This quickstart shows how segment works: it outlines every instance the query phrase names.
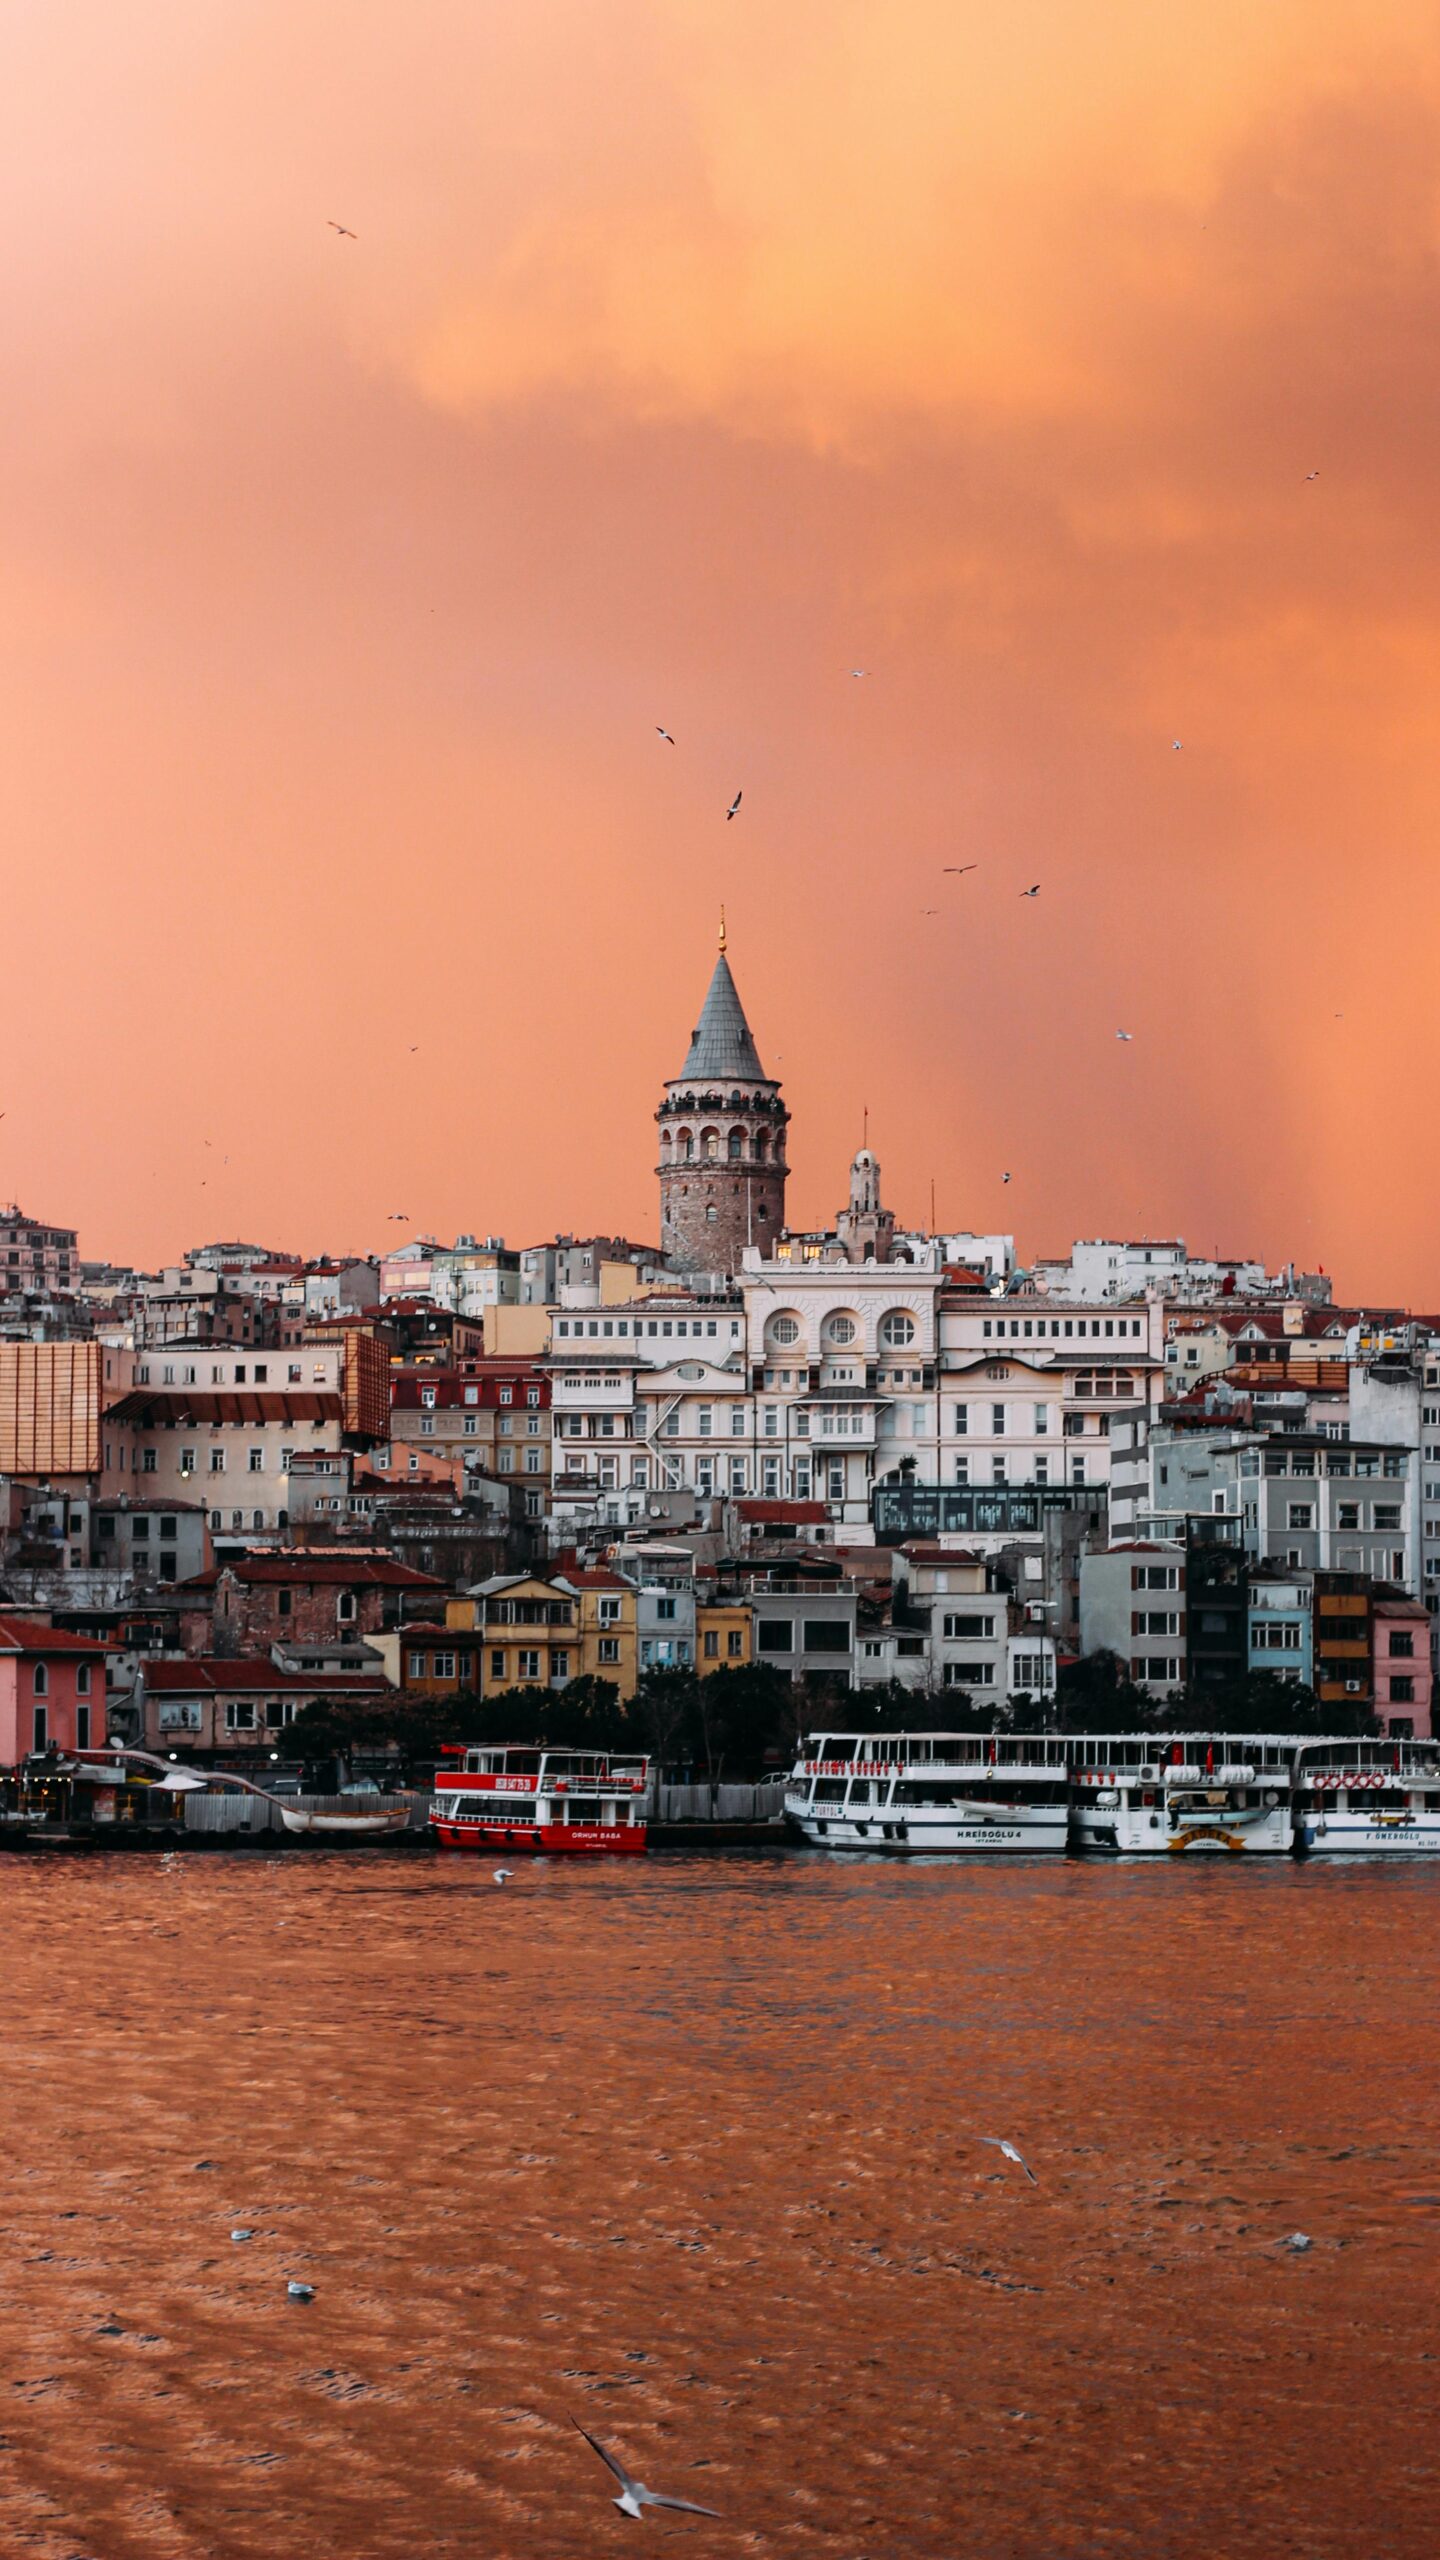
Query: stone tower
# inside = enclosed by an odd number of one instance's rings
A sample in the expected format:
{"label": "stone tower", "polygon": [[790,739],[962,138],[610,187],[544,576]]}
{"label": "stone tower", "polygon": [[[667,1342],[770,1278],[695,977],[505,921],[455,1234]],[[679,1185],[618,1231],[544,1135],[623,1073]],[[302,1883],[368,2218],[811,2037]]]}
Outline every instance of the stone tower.
{"label": "stone tower", "polygon": [[862,1146],[851,1163],[849,1207],[838,1214],[837,1233],[851,1263],[888,1262],[894,1241],[895,1215],[881,1204],[880,1164],[868,1146]]}
{"label": "stone tower", "polygon": [[679,1269],[734,1274],[748,1243],[769,1254],[784,1225],[787,1111],[777,1082],[766,1077],[729,968],[722,915],[719,956],[681,1074],[668,1082],[656,1117],[660,1133],[661,1253]]}

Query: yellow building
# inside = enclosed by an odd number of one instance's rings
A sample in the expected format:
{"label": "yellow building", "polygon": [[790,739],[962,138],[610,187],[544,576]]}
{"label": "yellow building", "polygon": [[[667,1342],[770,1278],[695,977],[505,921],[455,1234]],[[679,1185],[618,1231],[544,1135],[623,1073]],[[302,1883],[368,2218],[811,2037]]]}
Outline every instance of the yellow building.
{"label": "yellow building", "polygon": [[753,1613],[747,1601],[697,1601],[696,1618],[697,1668],[702,1676],[723,1667],[734,1668],[749,1664],[753,1657]]}
{"label": "yellow building", "polygon": [[452,1625],[440,1626],[427,1622],[378,1633],[367,1640],[381,1658],[386,1680],[412,1694],[429,1698],[478,1693],[481,1686],[480,1655],[482,1640],[477,1633]]}
{"label": "yellow building", "polygon": [[622,1704],[633,1698],[638,1680],[637,1590],[633,1584],[609,1570],[574,1568],[557,1577],[559,1586],[575,1593],[580,1643],[578,1671],[612,1683]]}
{"label": "yellow building", "polygon": [[561,1687],[580,1671],[579,1610],[576,1594],[563,1583],[534,1575],[495,1576],[462,1598],[447,1602],[447,1625],[459,1629],[476,1629],[480,1637],[480,1692],[486,1699],[513,1687]]}

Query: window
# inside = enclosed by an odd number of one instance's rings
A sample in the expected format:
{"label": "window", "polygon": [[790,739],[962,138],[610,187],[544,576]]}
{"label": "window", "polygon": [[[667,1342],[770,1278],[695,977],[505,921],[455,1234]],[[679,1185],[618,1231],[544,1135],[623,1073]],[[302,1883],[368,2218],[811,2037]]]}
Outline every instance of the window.
{"label": "window", "polygon": [[807,1652],[848,1653],[851,1645],[851,1634],[848,1624],[844,1620],[824,1621],[806,1620],[803,1625],[803,1649]]}
{"label": "window", "polygon": [[707,1629],[703,1636],[703,1653],[706,1659],[719,1659],[719,1630]]}
{"label": "window", "polygon": [[698,1408],[698,1436],[705,1438],[711,1437],[713,1432],[713,1409],[706,1404]]}
{"label": "window", "polygon": [[157,1452],[152,1448],[146,1448],[142,1454],[142,1472],[147,1474],[157,1472]]}
{"label": "window", "polygon": [[414,1681],[426,1677],[427,1657],[424,1652],[412,1650],[408,1656],[408,1667],[407,1676]]}
{"label": "window", "polygon": [[743,1654],[743,1631],[737,1628],[733,1628],[727,1631],[727,1656],[732,1659],[742,1658]]}
{"label": "window", "polygon": [[1389,1653],[1392,1658],[1414,1659],[1414,1633],[1409,1629],[1392,1629],[1390,1634]]}
{"label": "window", "polygon": [[282,1618],[289,1618],[292,1614],[292,1592],[286,1588],[282,1588],[277,1593],[277,1614]]}
{"label": "window", "polygon": [[986,1613],[946,1613],[943,1620],[943,1633],[947,1640],[982,1637],[988,1639],[994,1634],[994,1618]]}
{"label": "window", "polygon": [[735,1405],[730,1412],[730,1432],[732,1437],[743,1437],[747,1423],[743,1406]]}
{"label": "window", "polygon": [[598,1649],[598,1659],[603,1664],[617,1665],[620,1660],[620,1644],[617,1637],[604,1637],[599,1640]]}
{"label": "window", "polygon": [[[75,1678],[76,1693],[81,1696],[89,1696],[91,1689],[92,1672],[90,1663],[82,1663],[77,1666]],[[1402,1650],[1401,1644],[1392,1637],[1391,1650],[1392,1654]],[[1407,1638],[1403,1650],[1407,1652],[1413,1652],[1413,1641]]]}
{"label": "window", "polygon": [[1037,1436],[1047,1435],[1049,1428],[1049,1407],[1044,1404],[1037,1404],[1034,1409],[1034,1431]]}
{"label": "window", "polygon": [[968,1436],[968,1406],[961,1404],[954,1406],[954,1419],[953,1428],[955,1436]]}
{"label": "window", "polygon": [[264,1471],[265,1455],[263,1447],[251,1447],[248,1451],[248,1470],[253,1473]]}
{"label": "window", "polygon": [[1360,1523],[1360,1507],[1358,1501],[1341,1501],[1337,1507],[1337,1527],[1343,1530],[1358,1530]]}
{"label": "window", "polygon": [[43,1662],[38,1662],[33,1666],[32,1679],[33,1695],[37,1698],[47,1695],[49,1687],[49,1667]]}
{"label": "window", "polygon": [[912,1317],[904,1311],[896,1310],[885,1316],[880,1327],[880,1340],[888,1349],[904,1349],[914,1342],[916,1330]]}
{"label": "window", "polygon": [[1398,1530],[1402,1524],[1402,1510],[1400,1505],[1376,1503],[1374,1507],[1373,1519],[1375,1530]]}
{"label": "window", "polygon": [[857,1328],[852,1316],[842,1313],[837,1313],[831,1317],[826,1328],[826,1337],[829,1343],[842,1348],[850,1345],[856,1340]]}
{"label": "window", "polygon": [[37,1752],[43,1752],[48,1746],[48,1724],[47,1711],[44,1705],[36,1704],[32,1711],[32,1748]]}
{"label": "window", "polygon": [[756,1624],[755,1638],[757,1651],[764,1653],[788,1653],[793,1651],[794,1631],[791,1620],[760,1618]]}
{"label": "window", "polygon": [[523,1681],[536,1682],[540,1677],[541,1659],[539,1649],[522,1648],[518,1651],[517,1660],[518,1677]]}
{"label": "window", "polygon": [[357,1595],[352,1591],[342,1591],[337,1597],[337,1624],[353,1624],[358,1616]]}
{"label": "window", "polygon": [[1024,1652],[1015,1654],[1012,1677],[1015,1689],[1032,1692],[1047,1689],[1049,1657],[1044,1652]]}
{"label": "window", "polygon": [[256,1708],[252,1701],[231,1701],[227,1703],[225,1717],[226,1730],[230,1732],[250,1732],[256,1729]]}
{"label": "window", "polygon": [[770,1330],[771,1339],[778,1347],[791,1348],[800,1338],[800,1326],[795,1317],[789,1314],[779,1314],[772,1319]]}
{"label": "window", "polygon": [[1300,1652],[1302,1648],[1302,1632],[1298,1622],[1291,1620],[1268,1621],[1262,1618],[1253,1623],[1251,1637],[1252,1649],[1257,1651]]}
{"label": "window", "polygon": [[[1288,1507],[1288,1527],[1292,1530],[1310,1530],[1313,1525],[1313,1505],[1309,1503],[1291,1503]],[[1216,1496],[1217,1507],[1223,1508],[1223,1496]]]}
{"label": "window", "polygon": [[1395,1703],[1413,1703],[1415,1694],[1415,1683],[1412,1675],[1392,1675],[1390,1681],[1390,1702]]}
{"label": "window", "polygon": [[524,1471],[534,1474],[540,1473],[542,1452],[537,1448],[526,1448],[524,1455]]}
{"label": "window", "polygon": [[492,1650],[490,1654],[490,1677],[496,1681],[502,1681],[505,1675],[505,1657],[502,1650]]}
{"label": "window", "polygon": [[953,1461],[953,1480],[958,1485],[969,1484],[969,1460],[966,1454],[957,1454]]}
{"label": "window", "polygon": [[992,1433],[996,1436],[1003,1436],[1006,1428],[1006,1407],[1002,1404],[992,1404]]}
{"label": "window", "polygon": [[677,1614],[677,1602],[673,1596],[659,1596],[655,1602],[655,1614],[657,1621],[674,1621]]}
{"label": "window", "polygon": [[961,1687],[968,1688],[991,1687],[995,1685],[995,1666],[992,1661],[970,1661],[948,1662],[944,1668],[943,1686],[948,1687]]}

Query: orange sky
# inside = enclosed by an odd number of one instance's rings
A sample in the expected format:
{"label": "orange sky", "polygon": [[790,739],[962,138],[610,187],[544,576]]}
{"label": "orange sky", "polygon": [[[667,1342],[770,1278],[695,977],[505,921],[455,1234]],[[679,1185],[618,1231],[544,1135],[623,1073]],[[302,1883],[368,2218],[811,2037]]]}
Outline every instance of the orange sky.
{"label": "orange sky", "polygon": [[483,0],[18,0],[1,15],[0,813],[5,865],[0,1194],[81,1228],[82,1250],[157,1260],[218,1232],[308,1248],[384,1242],[392,1209],[435,1232],[656,1231],[651,1111],[696,1018],[724,896],[739,988],[793,1109],[791,1217],[833,1215],[866,1103],[890,1201],[954,1225],[1015,1226],[1024,1253],[1119,1231],[1326,1263],[1349,1293],[1440,1300],[1433,1201],[1440,937],[1440,47],[1420,0],[1086,0]]}

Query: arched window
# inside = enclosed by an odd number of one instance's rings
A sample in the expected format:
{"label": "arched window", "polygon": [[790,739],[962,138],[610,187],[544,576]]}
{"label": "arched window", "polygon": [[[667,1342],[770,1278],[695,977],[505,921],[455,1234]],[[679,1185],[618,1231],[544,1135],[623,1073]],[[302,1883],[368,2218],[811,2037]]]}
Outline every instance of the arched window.
{"label": "arched window", "polygon": [[677,1143],[678,1154],[681,1160],[687,1162],[692,1160],[694,1152],[694,1143],[692,1131],[686,1129],[678,1132]]}
{"label": "arched window", "polygon": [[796,1315],[788,1311],[781,1311],[771,1317],[767,1330],[767,1338],[770,1346],[784,1350],[791,1349],[800,1340],[801,1326]]}
{"label": "arched window", "polygon": [[719,1153],[719,1133],[714,1127],[708,1127],[701,1131],[701,1155],[707,1161],[717,1160]]}
{"label": "arched window", "polygon": [[846,1350],[856,1341],[859,1329],[855,1318],[851,1313],[842,1310],[831,1314],[824,1325],[823,1338],[827,1347]]}
{"label": "arched window", "polygon": [[891,1349],[903,1349],[914,1343],[916,1329],[913,1317],[901,1310],[894,1310],[883,1319],[880,1329],[880,1337],[882,1344]]}
{"label": "arched window", "polygon": [[743,1154],[744,1134],[740,1128],[732,1126],[728,1138],[728,1154],[732,1161],[739,1160]]}
{"label": "arched window", "polygon": [[766,1159],[767,1153],[767,1134],[763,1129],[756,1132],[754,1140],[754,1154],[757,1162],[763,1163]]}
{"label": "arched window", "polygon": [[672,1150],[672,1144],[671,1133],[667,1128],[661,1131],[661,1149],[662,1157],[670,1157]]}

